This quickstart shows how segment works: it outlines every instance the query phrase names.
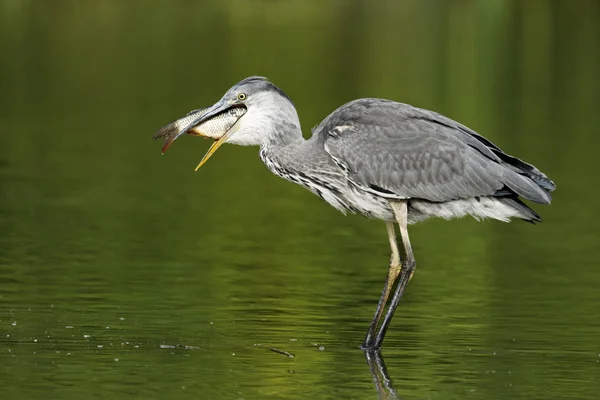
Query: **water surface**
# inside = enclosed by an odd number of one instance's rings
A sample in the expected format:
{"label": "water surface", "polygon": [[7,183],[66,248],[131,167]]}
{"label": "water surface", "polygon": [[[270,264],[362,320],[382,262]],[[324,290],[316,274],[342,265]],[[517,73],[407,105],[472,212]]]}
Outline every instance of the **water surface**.
{"label": "water surface", "polygon": [[[0,138],[0,384],[4,398],[36,398],[367,399],[374,398],[592,399],[600,392],[600,271],[598,264],[600,233],[596,216],[600,197],[596,161],[600,116],[600,9],[595,2],[442,1],[212,2],[20,2],[0,1]],[[431,220],[409,229],[418,266],[384,343],[383,359],[366,359],[358,347],[364,337],[386,274],[389,251],[383,223],[338,213],[311,193],[271,175],[257,157],[257,149],[225,146],[197,174],[192,171],[210,142],[185,137],[160,158],[160,144],[149,139],[158,128],[190,110],[212,104],[236,81],[255,74],[268,76],[293,98],[306,133],[336,107],[356,97],[385,97],[437,110],[477,130],[509,152],[535,164],[557,183],[553,206],[533,207],[545,218],[542,224]]]}

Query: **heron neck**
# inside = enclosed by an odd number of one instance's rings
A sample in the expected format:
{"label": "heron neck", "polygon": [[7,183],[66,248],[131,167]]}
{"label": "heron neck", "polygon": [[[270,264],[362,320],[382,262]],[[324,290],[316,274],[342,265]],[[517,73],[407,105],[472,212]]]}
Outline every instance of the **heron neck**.
{"label": "heron neck", "polygon": [[318,138],[313,135],[310,139],[304,140],[299,129],[297,134],[292,137],[288,137],[286,141],[276,141],[267,143],[261,146],[260,155],[262,160],[272,172],[286,179],[290,180],[289,176],[293,176],[304,173],[309,172],[314,175],[323,172],[330,174],[336,170],[330,158],[324,150]]}
{"label": "heron neck", "polygon": [[279,121],[281,122],[273,123],[272,127],[266,143],[264,143],[262,147],[268,147],[272,149],[298,144],[304,141],[300,127],[299,122],[295,122]]}

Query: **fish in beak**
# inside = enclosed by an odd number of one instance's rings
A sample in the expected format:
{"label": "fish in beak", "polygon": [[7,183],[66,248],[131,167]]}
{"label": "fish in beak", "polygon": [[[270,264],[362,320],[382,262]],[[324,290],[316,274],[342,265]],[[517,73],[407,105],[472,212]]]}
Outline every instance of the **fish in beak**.
{"label": "fish in beak", "polygon": [[241,117],[246,113],[247,109],[243,106],[234,106],[227,102],[221,101],[210,107],[191,111],[186,116],[167,125],[160,129],[153,137],[154,139],[165,138],[162,150],[163,154],[177,138],[186,133],[191,135],[212,138],[216,140],[204,156],[198,165],[195,170],[197,171],[212,155],[236,130],[234,126]]}

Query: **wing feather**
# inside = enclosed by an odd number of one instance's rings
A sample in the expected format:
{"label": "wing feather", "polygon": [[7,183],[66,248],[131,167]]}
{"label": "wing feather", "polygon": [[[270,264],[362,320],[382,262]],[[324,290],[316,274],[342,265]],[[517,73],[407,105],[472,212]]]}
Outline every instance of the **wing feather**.
{"label": "wing feather", "polygon": [[[408,105],[380,99],[360,99],[342,106],[322,122],[314,131],[314,135],[324,135],[324,148],[332,158],[347,174],[349,180],[366,191],[374,191],[389,198],[419,198],[437,202],[480,196],[491,196],[501,193],[507,187],[516,194],[537,202],[546,203],[550,202],[549,189],[555,185],[533,166],[504,153],[495,145],[476,133],[452,120],[433,112],[412,107]],[[516,160],[509,164],[506,160]]]}

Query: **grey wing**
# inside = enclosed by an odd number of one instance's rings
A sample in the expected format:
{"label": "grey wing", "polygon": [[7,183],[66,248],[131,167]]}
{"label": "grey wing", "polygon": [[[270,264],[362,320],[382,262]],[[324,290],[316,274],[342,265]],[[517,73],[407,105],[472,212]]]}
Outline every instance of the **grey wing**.
{"label": "grey wing", "polygon": [[[335,162],[346,171],[347,177],[351,182],[364,190],[389,198],[417,198],[438,202],[480,196],[496,196],[517,194],[535,202],[550,203],[549,191],[553,188],[553,183],[532,166],[505,154],[490,142],[459,124],[438,114],[399,103],[377,99],[361,99],[348,104],[335,111],[317,128],[325,136],[324,147]],[[540,175],[539,180],[549,182],[546,189],[529,176],[534,173],[503,161],[499,153],[532,168]]]}

